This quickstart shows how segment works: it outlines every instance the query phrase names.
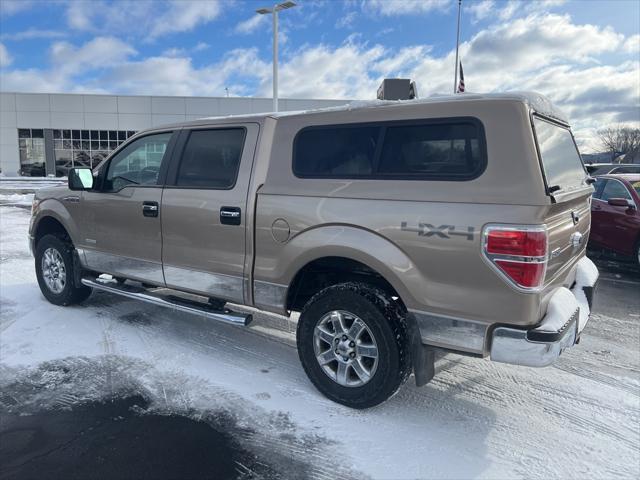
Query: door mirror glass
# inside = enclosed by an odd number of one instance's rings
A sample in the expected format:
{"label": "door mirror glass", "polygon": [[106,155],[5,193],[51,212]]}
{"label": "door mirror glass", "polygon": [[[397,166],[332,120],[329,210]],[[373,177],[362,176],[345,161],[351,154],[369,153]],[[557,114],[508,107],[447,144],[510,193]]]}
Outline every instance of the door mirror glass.
{"label": "door mirror glass", "polygon": [[70,168],[68,175],[68,185],[70,190],[79,191],[84,190],[88,190],[92,189],[94,180],[91,168]]}
{"label": "door mirror glass", "polygon": [[632,206],[631,202],[627,199],[623,198],[609,198],[608,200],[608,204],[612,206],[624,207],[628,207],[627,208]]}

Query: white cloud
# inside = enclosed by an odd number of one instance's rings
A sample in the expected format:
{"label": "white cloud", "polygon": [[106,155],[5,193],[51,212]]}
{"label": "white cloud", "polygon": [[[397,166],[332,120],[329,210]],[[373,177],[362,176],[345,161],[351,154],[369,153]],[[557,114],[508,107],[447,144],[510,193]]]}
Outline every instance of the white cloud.
{"label": "white cloud", "polygon": [[463,2],[462,7],[462,14],[470,13],[472,18],[472,22],[477,23],[478,21],[494,17],[504,21],[508,20],[516,16],[528,15],[532,13],[544,13],[566,2],[566,0],[476,0],[469,2]]}
{"label": "white cloud", "polygon": [[165,34],[192,30],[195,27],[200,24],[206,23],[218,17],[221,11],[221,4],[216,0],[193,0],[189,1],[183,0],[172,0],[169,4],[169,8],[162,14],[155,21],[150,33],[151,38],[157,37]]}
{"label": "white cloud", "polygon": [[[189,58],[152,57],[141,61],[124,63],[112,70],[103,81],[117,83],[120,90],[125,93],[142,93],[160,95],[183,95],[224,96],[224,88],[228,86],[232,95],[248,95],[254,93],[244,86],[233,82],[234,77],[241,77],[246,80],[252,78],[256,78],[263,82],[270,77],[270,63],[264,61],[259,58],[255,49],[239,49],[230,51],[221,61],[201,68],[195,68]],[[155,72],[151,76],[148,72]]]}
{"label": "white cloud", "polygon": [[250,34],[256,31],[256,30],[267,22],[267,17],[268,16],[264,15],[255,14],[243,21],[238,23],[234,28],[234,32],[238,34],[244,34],[242,35]]}
{"label": "white cloud", "polygon": [[93,69],[102,69],[114,67],[125,61],[131,56],[137,53],[135,49],[119,39],[112,37],[96,37],[82,46],[77,47],[67,42],[57,42],[52,45],[51,50],[51,60],[55,69],[72,74],[78,72],[89,71]]}
{"label": "white cloud", "polygon": [[20,12],[28,10],[34,6],[34,2],[30,0],[2,0],[0,3],[0,15],[4,16],[8,16],[16,14]]}
{"label": "white cloud", "polygon": [[591,25],[577,25],[572,23],[570,17],[566,15],[548,14],[544,15],[534,14],[524,18],[516,19],[509,23],[505,23],[482,31],[473,37],[471,41],[461,45],[462,56],[467,58],[467,62],[475,62],[476,67],[484,73],[501,73],[506,70],[513,71],[532,69],[561,60],[584,63],[590,61],[596,55],[614,51],[620,46],[624,36],[615,32],[609,27],[602,28]]}
{"label": "white cloud", "polygon": [[482,20],[486,18],[493,12],[495,5],[494,0],[482,0],[480,1],[472,2],[470,7],[468,7],[468,11],[470,12],[472,17],[472,21],[476,22]]}
{"label": "white cloud", "polygon": [[623,48],[625,52],[638,55],[640,52],[640,34],[636,34],[627,38],[624,44]]}
{"label": "white cloud", "polygon": [[173,58],[178,57],[182,57],[187,55],[187,51],[183,48],[172,47],[172,48],[167,49],[162,52],[161,56],[166,57],[171,57]]}
{"label": "white cloud", "polygon": [[[346,43],[334,49],[324,45],[304,48],[292,53],[290,60],[282,62],[280,70],[280,89],[282,97],[301,98],[372,98],[382,78],[376,70],[376,64],[384,59],[388,54],[383,47],[378,45],[369,47],[352,43]],[[271,79],[268,74],[262,78],[258,93],[264,96],[268,96],[271,88]]]}
{"label": "white cloud", "polygon": [[435,10],[444,11],[451,7],[454,3],[449,0],[369,0],[363,2],[363,9],[367,11],[372,10],[384,16],[408,15],[427,13]]}
{"label": "white cloud", "polygon": [[222,10],[220,0],[126,0],[110,3],[100,0],[90,2],[80,0],[69,2],[66,13],[68,25],[75,30],[92,31],[99,30],[117,34],[131,35],[153,39],[169,34],[189,31],[200,25],[205,24],[217,18]]}
{"label": "white cloud", "polygon": [[55,30],[51,30],[34,28],[30,28],[24,31],[13,33],[4,33],[0,36],[4,39],[16,41],[28,40],[37,39],[46,39],[61,38],[67,35],[65,32]]}
{"label": "white cloud", "polygon": [[206,49],[210,48],[210,45],[208,43],[204,42],[200,41],[202,42],[198,42],[193,49],[193,51],[197,52],[206,50]]}
{"label": "white cloud", "polygon": [[336,22],[336,28],[352,28],[354,22],[357,18],[358,14],[356,11],[350,11],[345,14],[340,18]]}
{"label": "white cloud", "polygon": [[13,60],[7,49],[4,44],[0,43],[0,68],[2,68],[8,66],[12,63]]}

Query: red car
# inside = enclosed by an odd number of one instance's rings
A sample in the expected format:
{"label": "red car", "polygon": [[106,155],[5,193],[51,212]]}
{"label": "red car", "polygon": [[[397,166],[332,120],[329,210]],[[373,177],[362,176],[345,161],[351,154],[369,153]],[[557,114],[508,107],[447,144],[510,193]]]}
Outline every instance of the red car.
{"label": "red car", "polygon": [[610,175],[598,176],[594,185],[595,189],[593,196],[591,208],[592,219],[589,246],[593,248],[601,248],[609,250],[621,255],[631,257],[640,267],[640,174],[614,174]]}

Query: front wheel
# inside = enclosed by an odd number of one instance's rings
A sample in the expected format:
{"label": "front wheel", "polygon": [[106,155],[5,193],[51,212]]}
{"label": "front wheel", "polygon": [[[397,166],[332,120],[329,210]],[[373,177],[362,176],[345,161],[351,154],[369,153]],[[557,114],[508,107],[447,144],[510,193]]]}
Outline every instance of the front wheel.
{"label": "front wheel", "polygon": [[50,303],[65,306],[82,302],[91,295],[91,288],[81,285],[76,285],[74,277],[74,269],[73,246],[67,241],[53,235],[46,235],[38,242],[35,253],[35,263],[37,280],[42,293]]}
{"label": "front wheel", "polygon": [[403,309],[384,292],[367,284],[350,282],[329,287],[316,294],[304,307],[299,320],[297,330],[297,343],[300,360],[309,378],[319,391],[332,400],[352,408],[368,408],[383,402],[395,393],[410,373],[410,360],[408,352],[405,317]]}

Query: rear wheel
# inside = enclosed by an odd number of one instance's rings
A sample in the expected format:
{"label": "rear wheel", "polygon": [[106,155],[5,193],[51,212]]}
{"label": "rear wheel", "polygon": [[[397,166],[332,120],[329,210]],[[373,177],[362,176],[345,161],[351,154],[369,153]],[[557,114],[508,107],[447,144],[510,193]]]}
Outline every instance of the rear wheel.
{"label": "rear wheel", "polygon": [[403,309],[384,292],[374,287],[360,283],[346,283],[327,288],[316,295],[305,305],[298,322],[297,339],[299,356],[305,371],[316,388],[331,400],[353,408],[368,408],[383,402],[395,393],[408,376],[410,369]]}
{"label": "rear wheel", "polygon": [[81,285],[76,285],[74,271],[73,244],[55,235],[46,235],[38,242],[35,253],[35,264],[38,283],[42,293],[50,303],[64,306],[79,303],[88,298],[91,293],[91,288]]}

